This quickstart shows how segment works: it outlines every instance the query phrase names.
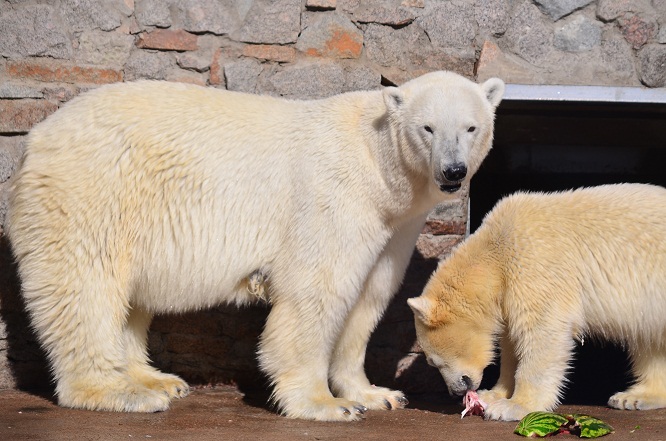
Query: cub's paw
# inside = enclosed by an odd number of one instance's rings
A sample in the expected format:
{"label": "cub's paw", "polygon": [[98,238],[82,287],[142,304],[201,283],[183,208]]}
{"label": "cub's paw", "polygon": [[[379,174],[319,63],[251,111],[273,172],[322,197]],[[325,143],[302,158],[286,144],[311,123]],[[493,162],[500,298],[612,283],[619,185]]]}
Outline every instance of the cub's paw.
{"label": "cub's paw", "polygon": [[477,391],[480,400],[488,404],[493,403],[499,400],[508,398],[508,393],[507,395],[504,391],[492,389],[490,390],[481,390]]}
{"label": "cub's paw", "polygon": [[354,421],[362,419],[368,409],[360,403],[340,398],[329,397],[329,398],[309,401],[305,400],[296,405],[284,406],[282,412],[286,417],[293,418],[322,421]]}
{"label": "cub's paw", "polygon": [[610,397],[608,404],[609,406],[617,409],[632,410],[646,410],[657,409],[666,407],[666,396],[661,396],[653,394],[636,392],[631,390],[617,393]]}
{"label": "cub's paw", "polygon": [[368,409],[375,410],[391,410],[403,408],[409,403],[403,392],[382,387],[370,386],[365,388],[357,390],[350,394],[344,395],[349,399],[363,403]]}
{"label": "cub's paw", "polygon": [[488,404],[484,413],[484,419],[489,420],[512,421],[517,421],[521,419],[531,411],[520,404],[517,403],[510,399],[504,398],[500,399]]}

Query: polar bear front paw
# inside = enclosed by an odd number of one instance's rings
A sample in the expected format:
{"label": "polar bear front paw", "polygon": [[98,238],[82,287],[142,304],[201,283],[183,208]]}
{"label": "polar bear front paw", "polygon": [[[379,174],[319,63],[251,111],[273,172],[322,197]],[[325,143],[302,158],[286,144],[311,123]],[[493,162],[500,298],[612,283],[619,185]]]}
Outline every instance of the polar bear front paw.
{"label": "polar bear front paw", "polygon": [[619,392],[610,397],[608,404],[609,406],[617,409],[632,410],[646,410],[657,409],[666,407],[666,396],[660,396],[647,393],[641,393],[630,389],[624,392]]}
{"label": "polar bear front paw", "polygon": [[166,394],[170,398],[181,398],[189,395],[189,386],[186,382],[176,375],[164,373],[152,367],[140,365],[130,369],[128,372],[131,378],[140,384],[149,389]]}
{"label": "polar bear front paw", "polygon": [[68,387],[59,383],[57,389],[58,400],[59,404],[65,407],[80,408],[90,410],[125,412],[156,412],[168,410],[170,402],[170,396],[162,391],[156,391],[145,387],[141,384],[123,379],[117,379],[111,383],[78,381],[74,387]]}
{"label": "polar bear front paw", "polygon": [[521,419],[530,412],[530,410],[510,399],[503,398],[488,404],[483,415],[486,420],[517,421]]}
{"label": "polar bear front paw", "polygon": [[509,395],[503,391],[498,390],[494,389],[488,390],[481,390],[477,391],[480,400],[488,404],[493,403],[501,399],[506,399]]}
{"label": "polar bear front paw", "polygon": [[374,385],[366,388],[358,389],[351,394],[345,394],[346,398],[363,403],[368,409],[375,410],[390,410],[404,408],[408,403],[406,396],[401,391],[375,386]]}

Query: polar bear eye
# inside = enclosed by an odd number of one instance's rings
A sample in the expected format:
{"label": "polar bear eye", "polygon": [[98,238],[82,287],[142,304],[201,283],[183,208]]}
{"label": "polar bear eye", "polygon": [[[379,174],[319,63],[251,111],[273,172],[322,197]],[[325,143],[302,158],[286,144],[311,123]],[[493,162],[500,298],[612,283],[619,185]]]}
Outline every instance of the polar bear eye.
{"label": "polar bear eye", "polygon": [[425,131],[432,134],[433,133],[433,129],[428,125],[426,125],[423,127]]}
{"label": "polar bear eye", "polygon": [[473,133],[476,129],[476,127],[474,126],[470,126],[467,131],[470,133]]}

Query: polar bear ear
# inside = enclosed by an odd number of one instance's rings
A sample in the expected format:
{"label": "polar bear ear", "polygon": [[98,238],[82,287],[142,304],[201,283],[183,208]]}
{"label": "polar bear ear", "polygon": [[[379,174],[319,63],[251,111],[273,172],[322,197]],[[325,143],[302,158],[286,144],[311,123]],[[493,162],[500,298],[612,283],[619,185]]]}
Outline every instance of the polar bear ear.
{"label": "polar bear ear", "polygon": [[504,94],[505,88],[505,84],[501,79],[497,78],[490,78],[483,83],[481,87],[486,97],[493,107],[497,107],[501,101]]}
{"label": "polar bear ear", "polygon": [[397,87],[387,87],[383,89],[383,96],[385,104],[390,113],[394,113],[399,111],[402,107],[404,103],[405,99],[404,93]]}
{"label": "polar bear ear", "polygon": [[430,312],[432,308],[432,301],[427,298],[422,296],[418,297],[410,298],[406,301],[412,310],[416,318],[427,326],[432,326],[433,323]]}

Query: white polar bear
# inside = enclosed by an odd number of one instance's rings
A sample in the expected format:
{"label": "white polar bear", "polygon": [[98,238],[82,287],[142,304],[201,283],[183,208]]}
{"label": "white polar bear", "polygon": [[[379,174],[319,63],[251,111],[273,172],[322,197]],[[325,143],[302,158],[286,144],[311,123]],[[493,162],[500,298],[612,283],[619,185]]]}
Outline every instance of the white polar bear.
{"label": "white polar bear", "polygon": [[166,82],[145,81],[101,87],[75,99],[34,128],[29,135],[24,162],[16,178],[7,227],[19,268],[24,296],[34,326],[52,364],[59,404],[70,407],[122,411],[157,411],[167,409],[171,398],[186,395],[189,386],[176,376],[161,373],[147,364],[146,333],[154,313],[193,311],[225,302],[246,304],[263,291],[273,305],[260,341],[259,364],[274,382],[273,398],[285,416],[320,420],[356,420],[366,409],[399,408],[406,402],[403,393],[370,385],[362,367],[369,336],[399,285],[427,212],[467,183],[491,147],[494,112],[505,86],[496,78],[479,85],[450,72],[435,72],[382,91],[353,92],[315,101],[294,101]]}
{"label": "white polar bear", "polygon": [[636,382],[628,390],[611,395],[608,404],[613,408],[634,410],[666,408],[666,188],[644,184],[616,184],[556,193],[517,193],[501,200],[485,218],[481,227],[438,266],[421,296],[407,300],[415,314],[418,339],[430,363],[439,369],[451,393],[461,395],[479,387],[485,367],[493,361],[496,336],[501,349],[500,378],[490,391],[479,391],[479,398],[486,403],[485,419],[518,420],[530,412],[551,410],[558,404],[571,358],[575,338],[591,337],[618,342],[628,349]]}

